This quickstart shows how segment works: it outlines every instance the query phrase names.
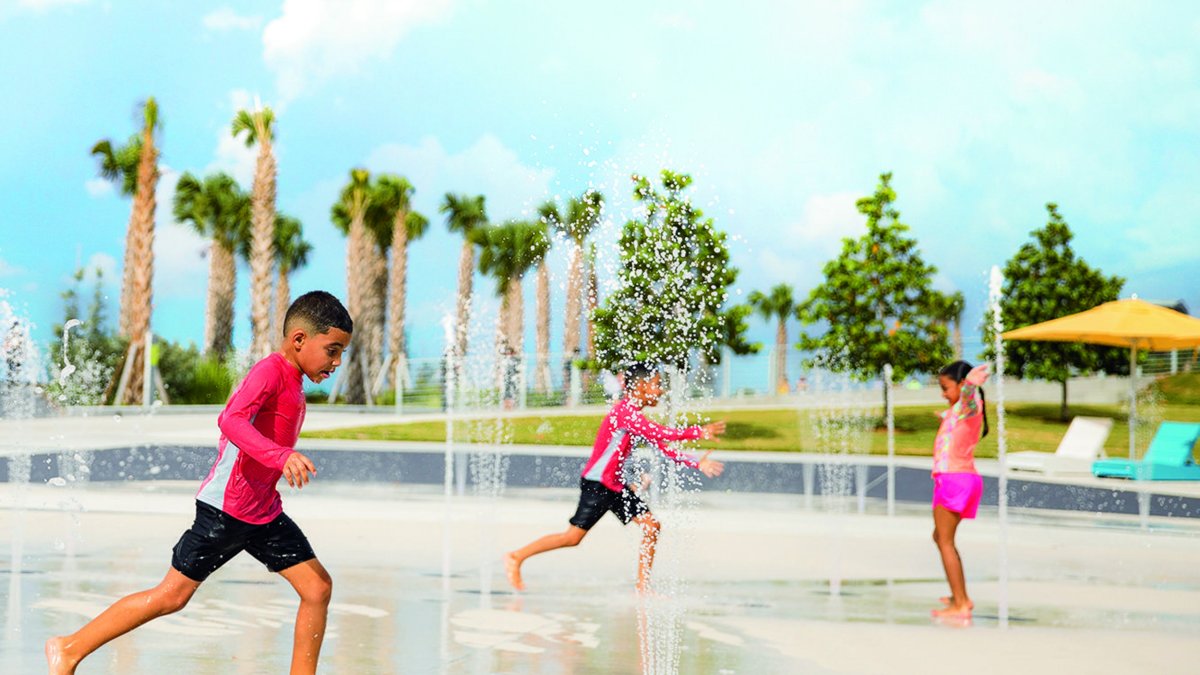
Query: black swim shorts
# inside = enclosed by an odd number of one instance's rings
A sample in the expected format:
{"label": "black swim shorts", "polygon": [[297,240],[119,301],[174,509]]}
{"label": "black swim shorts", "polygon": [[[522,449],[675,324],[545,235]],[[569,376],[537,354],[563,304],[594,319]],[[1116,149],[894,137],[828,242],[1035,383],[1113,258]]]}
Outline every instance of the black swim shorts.
{"label": "black swim shorts", "polygon": [[581,478],[580,485],[581,493],[577,510],[568,523],[587,531],[596,524],[609,510],[620,519],[623,524],[627,524],[634,518],[650,512],[648,505],[626,486],[619,493],[611,490],[599,482]]}
{"label": "black swim shorts", "polygon": [[315,554],[303,532],[286,514],[281,514],[269,523],[257,525],[239,520],[208,504],[196,501],[196,518],[191,528],[185,531],[173,549],[172,566],[190,579],[201,582],[240,552],[244,550],[267,567],[270,572],[278,572],[315,558]]}

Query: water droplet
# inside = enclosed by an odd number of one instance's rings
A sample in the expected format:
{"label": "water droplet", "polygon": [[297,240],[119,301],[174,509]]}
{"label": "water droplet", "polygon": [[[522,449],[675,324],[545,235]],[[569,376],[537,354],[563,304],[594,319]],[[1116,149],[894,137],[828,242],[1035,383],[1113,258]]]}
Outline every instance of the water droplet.
{"label": "water droplet", "polygon": [[48,485],[56,487],[63,487],[67,485],[67,481],[62,477],[54,477],[47,481]]}

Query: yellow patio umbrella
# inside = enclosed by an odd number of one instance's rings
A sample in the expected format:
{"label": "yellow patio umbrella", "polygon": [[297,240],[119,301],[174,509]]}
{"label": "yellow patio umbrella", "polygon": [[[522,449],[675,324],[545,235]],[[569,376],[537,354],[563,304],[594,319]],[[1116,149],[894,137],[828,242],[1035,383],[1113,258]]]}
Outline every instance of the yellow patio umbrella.
{"label": "yellow patio umbrella", "polygon": [[1200,347],[1200,320],[1173,310],[1139,300],[1135,298],[1107,302],[1087,311],[1001,333],[1002,339],[1009,340],[1075,342],[1130,348],[1130,410],[1129,429],[1130,457],[1134,459],[1135,445],[1136,391],[1136,359],[1139,350],[1160,351]]}

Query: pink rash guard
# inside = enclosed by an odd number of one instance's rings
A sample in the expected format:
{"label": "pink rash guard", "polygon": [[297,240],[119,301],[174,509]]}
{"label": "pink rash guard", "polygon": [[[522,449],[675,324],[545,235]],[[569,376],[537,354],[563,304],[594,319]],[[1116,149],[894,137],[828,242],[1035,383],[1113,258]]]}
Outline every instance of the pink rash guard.
{"label": "pink rash guard", "polygon": [[287,459],[293,453],[306,411],[301,372],[280,354],[272,353],[254,366],[233,394],[217,421],[222,434],[219,442],[217,459],[195,497],[241,521],[253,524],[266,524],[282,514],[281,497],[276,487]]}
{"label": "pink rash guard", "polygon": [[612,408],[600,426],[591,456],[582,473],[583,478],[599,482],[612,491],[621,492],[624,487],[620,476],[631,446],[633,437],[637,436],[657,446],[664,455],[681,464],[697,469],[699,463],[690,456],[673,450],[667,446],[667,441],[693,440],[701,438],[703,433],[702,427],[671,428],[655,423],[645,416],[637,406],[627,398],[622,398]]}

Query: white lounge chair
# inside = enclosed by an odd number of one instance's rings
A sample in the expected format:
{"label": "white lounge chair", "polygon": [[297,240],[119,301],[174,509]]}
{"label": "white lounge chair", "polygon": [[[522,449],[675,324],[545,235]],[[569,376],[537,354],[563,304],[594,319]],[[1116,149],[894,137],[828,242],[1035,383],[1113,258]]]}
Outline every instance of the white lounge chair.
{"label": "white lounge chair", "polygon": [[1077,416],[1072,421],[1054,453],[1031,451],[1014,452],[1007,455],[1007,465],[1010,469],[1042,472],[1048,475],[1059,473],[1091,473],[1092,465],[1095,460],[1105,458],[1104,445],[1113,425],[1113,419],[1105,418]]}

